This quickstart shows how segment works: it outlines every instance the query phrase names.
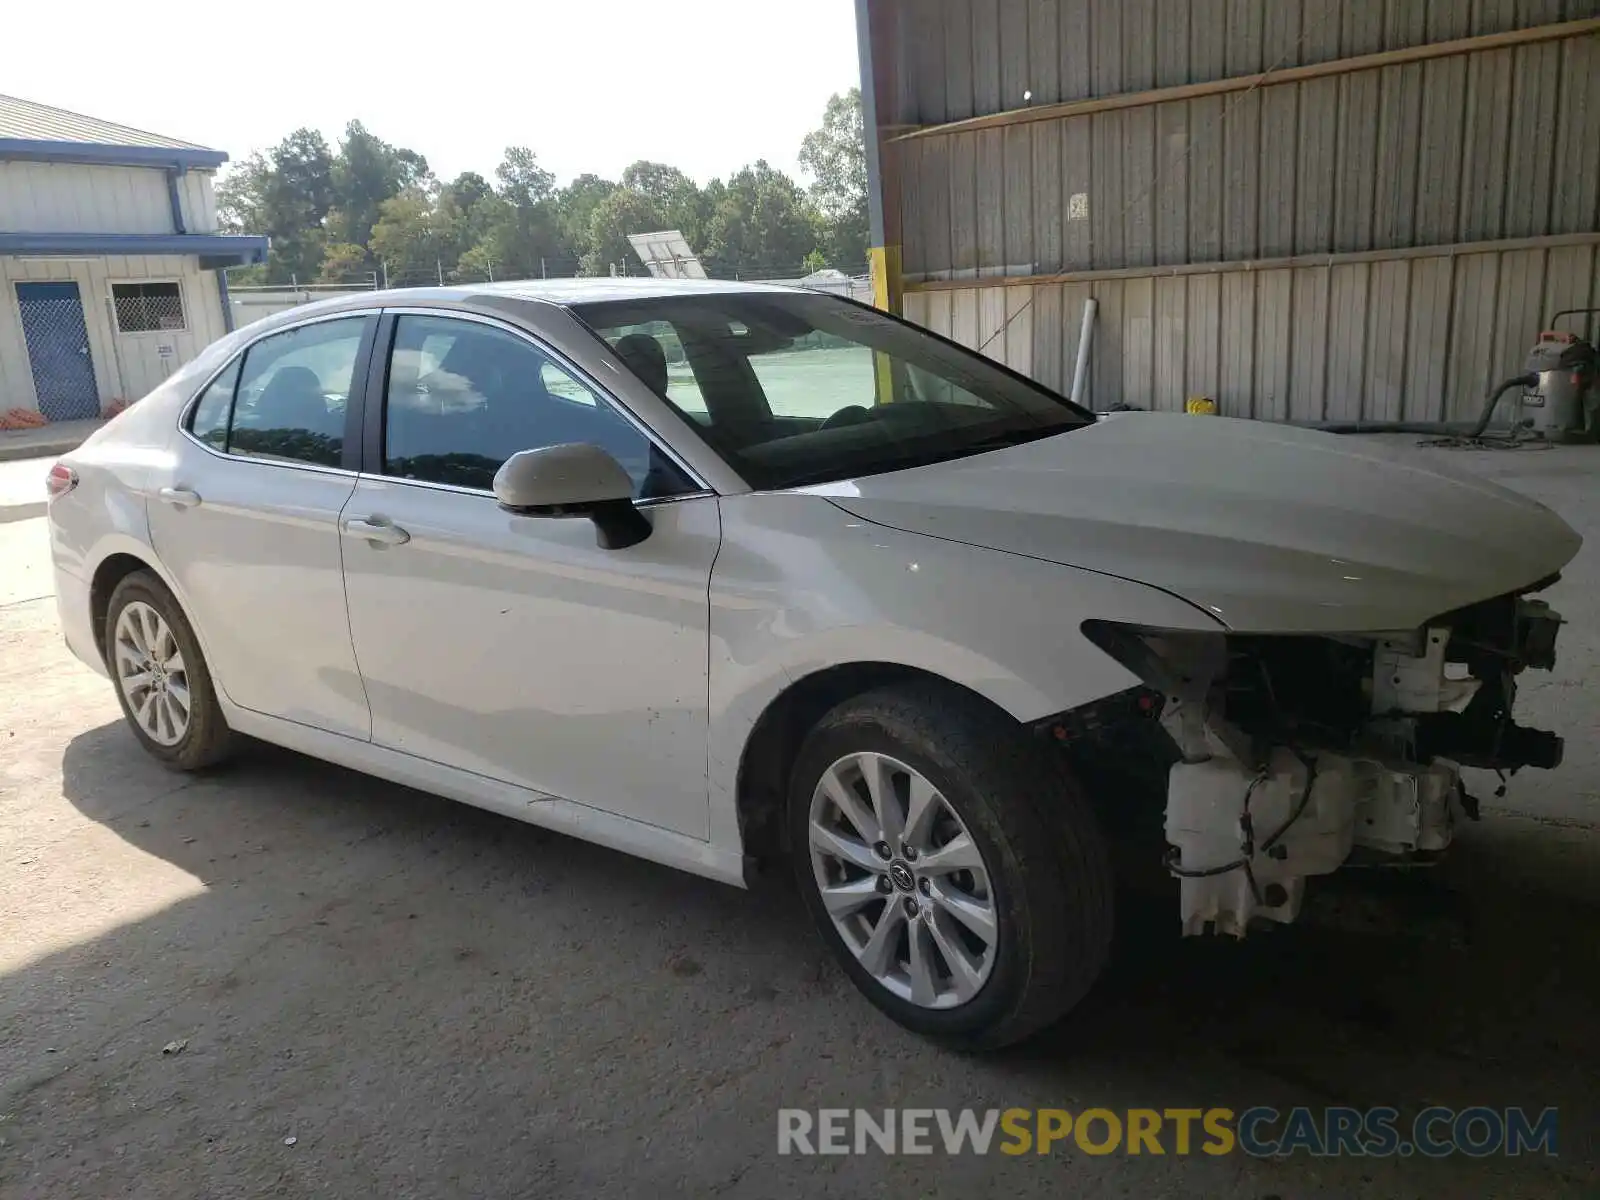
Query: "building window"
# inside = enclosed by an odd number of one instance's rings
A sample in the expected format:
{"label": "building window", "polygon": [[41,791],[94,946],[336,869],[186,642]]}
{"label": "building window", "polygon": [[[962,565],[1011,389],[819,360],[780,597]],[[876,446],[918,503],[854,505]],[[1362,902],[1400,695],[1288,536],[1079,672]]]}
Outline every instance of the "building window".
{"label": "building window", "polygon": [[180,331],[186,328],[180,285],[175,282],[113,283],[111,287],[118,329],[122,333],[139,333],[169,331]]}

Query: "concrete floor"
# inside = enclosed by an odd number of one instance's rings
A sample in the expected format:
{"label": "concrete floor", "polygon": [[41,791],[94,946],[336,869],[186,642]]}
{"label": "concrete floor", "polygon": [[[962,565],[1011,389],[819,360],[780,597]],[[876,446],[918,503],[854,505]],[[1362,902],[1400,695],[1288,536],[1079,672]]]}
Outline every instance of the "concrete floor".
{"label": "concrete floor", "polygon": [[100,418],[54,422],[41,427],[19,430],[0,430],[0,463],[4,463],[64,453],[78,445],[105,422]]}
{"label": "concrete floor", "polygon": [[[937,1050],[886,1022],[844,983],[781,881],[746,894],[265,747],[223,774],[199,779],[168,774],[139,753],[105,682],[68,658],[56,632],[41,519],[0,520],[0,1194],[7,1196],[662,1196],[960,1195],[1296,1198],[1594,1196],[1600,1185],[1600,752],[1600,523],[1594,498],[1600,448],[1453,456],[1557,507],[1590,541],[1551,598],[1570,620],[1553,677],[1528,677],[1525,716],[1568,735],[1567,766],[1519,777],[1443,868],[1376,904],[1335,904],[1336,927],[1301,926],[1239,944],[1175,938],[1170,906],[1124,910],[1117,961],[1088,1002],[1056,1031],[997,1057],[971,1060]],[[1391,1104],[1411,1112],[1428,1104],[1560,1107],[1560,1158],[1277,1160],[1193,1157],[779,1158],[775,1151],[779,1106],[1126,1107]],[[0,466],[0,503],[28,503],[45,462]]]}

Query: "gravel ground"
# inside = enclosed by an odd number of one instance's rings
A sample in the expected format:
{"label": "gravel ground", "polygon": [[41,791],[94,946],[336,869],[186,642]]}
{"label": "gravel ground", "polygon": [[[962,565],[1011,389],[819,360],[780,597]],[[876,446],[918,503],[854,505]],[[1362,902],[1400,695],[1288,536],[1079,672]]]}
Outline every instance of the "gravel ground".
{"label": "gravel ground", "polygon": [[[42,519],[0,508],[0,1194],[6,1197],[712,1195],[1279,1197],[1594,1196],[1600,1189],[1600,1043],[1594,999],[1600,987],[1600,689],[1600,529],[1593,497],[1600,449],[1459,456],[1558,507],[1591,541],[1552,598],[1569,618],[1557,672],[1528,692],[1527,715],[1569,736],[1566,767],[1519,777],[1440,871],[1367,900],[1323,898],[1324,921],[1236,944],[1175,938],[1171,904],[1125,908],[1116,963],[1086,1005],[1058,1029],[999,1056],[973,1060],[937,1050],[887,1023],[843,982],[780,879],[743,893],[263,746],[221,775],[182,778],[148,761],[122,726],[108,685],[66,655],[55,626]],[[1264,1160],[1185,1156],[779,1157],[775,1142],[779,1107],[1129,1107],[1390,1104],[1412,1112],[1428,1104],[1560,1107],[1560,1158]],[[0,497],[32,495],[7,484],[48,464],[3,467]]]}

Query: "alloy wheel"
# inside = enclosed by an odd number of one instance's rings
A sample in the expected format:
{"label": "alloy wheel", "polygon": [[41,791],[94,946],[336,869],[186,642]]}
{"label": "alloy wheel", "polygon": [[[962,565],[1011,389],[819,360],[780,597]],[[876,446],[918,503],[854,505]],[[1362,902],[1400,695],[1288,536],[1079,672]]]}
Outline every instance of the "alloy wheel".
{"label": "alloy wheel", "polygon": [[988,868],[966,825],[938,789],[917,770],[889,756],[866,752],[845,755],[822,773],[812,796],[808,824],[813,878],[836,931],[864,969],[890,993],[920,1007],[940,1009],[964,1005],[978,994],[994,969],[998,939],[997,913]]}
{"label": "alloy wheel", "polygon": [[139,599],[126,604],[117,617],[113,638],[113,663],[118,686],[137,725],[151,740],[163,746],[176,746],[189,730],[191,699],[186,665],[170,625],[155,607]]}

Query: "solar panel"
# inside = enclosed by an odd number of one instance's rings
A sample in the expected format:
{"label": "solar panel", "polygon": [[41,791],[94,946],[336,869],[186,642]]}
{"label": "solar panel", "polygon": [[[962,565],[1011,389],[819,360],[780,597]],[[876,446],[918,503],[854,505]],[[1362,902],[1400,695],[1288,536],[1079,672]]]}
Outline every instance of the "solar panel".
{"label": "solar panel", "polygon": [[629,242],[652,276],[659,278],[686,279],[706,279],[707,275],[702,264],[689,246],[683,234],[678,229],[628,235]]}

